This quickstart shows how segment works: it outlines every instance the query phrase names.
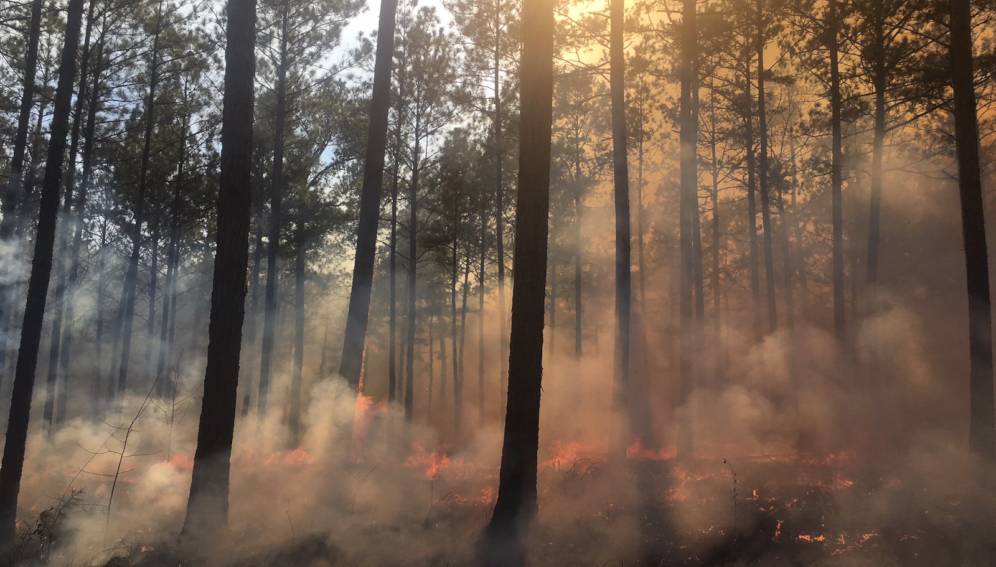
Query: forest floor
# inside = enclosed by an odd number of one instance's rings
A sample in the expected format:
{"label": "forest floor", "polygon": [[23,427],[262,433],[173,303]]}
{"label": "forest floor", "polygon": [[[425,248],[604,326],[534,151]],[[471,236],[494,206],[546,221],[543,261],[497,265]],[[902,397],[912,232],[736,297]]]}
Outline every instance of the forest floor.
{"label": "forest floor", "polygon": [[[860,468],[850,453],[808,458],[771,456],[740,459],[735,464],[724,460],[701,460],[683,467],[668,458],[628,459],[625,467],[610,467],[605,461],[571,454],[542,463],[540,481],[541,511],[527,544],[531,564],[565,566],[639,565],[888,566],[996,565],[996,530],[991,513],[976,513],[988,504],[970,501],[954,486],[946,494],[926,494],[908,483]],[[420,519],[405,518],[394,525],[362,522],[329,534],[319,529],[276,546],[242,551],[240,559],[184,562],[172,545],[146,541],[120,550],[113,559],[96,564],[108,567],[148,567],[222,564],[233,567],[364,565],[473,565],[475,544],[494,504],[493,478],[479,478],[483,471],[449,466],[449,461],[422,459],[409,463],[425,493],[409,495],[425,513]]]}

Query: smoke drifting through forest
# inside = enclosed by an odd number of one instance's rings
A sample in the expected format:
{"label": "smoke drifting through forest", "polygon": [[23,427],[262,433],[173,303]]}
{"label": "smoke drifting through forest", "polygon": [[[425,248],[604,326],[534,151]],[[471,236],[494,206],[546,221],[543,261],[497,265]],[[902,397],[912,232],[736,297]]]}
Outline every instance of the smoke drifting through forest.
{"label": "smoke drifting through forest", "polygon": [[[393,47],[375,58],[374,37],[344,37],[362,5],[354,2],[259,1],[255,79],[241,75],[243,100],[255,91],[254,147],[239,172],[252,181],[226,185],[219,96],[226,23],[182,2],[73,1],[82,22],[76,94],[62,99],[71,175],[64,175],[48,303],[45,310],[17,510],[17,555],[24,564],[160,565],[194,557],[206,564],[468,564],[482,559],[481,539],[498,497],[508,374],[519,143],[532,123],[520,125],[520,5],[509,1],[398,5]],[[904,13],[943,39],[946,19],[927,4],[901,1],[886,11],[883,3],[685,3],[682,18],[695,17],[700,32],[685,36],[676,4],[641,2],[626,5],[626,127],[611,118],[607,6],[578,3],[558,13],[555,40],[549,230],[545,310],[538,464],[539,515],[522,538],[534,564],[785,564],[986,564],[994,555],[993,465],[984,458],[987,429],[968,426],[985,409],[964,377],[985,375],[968,357],[966,288],[965,263],[947,74],[937,70],[944,43],[922,36],[888,54],[922,86],[902,85],[878,64],[876,25],[902,30]],[[248,264],[226,533],[204,541],[185,533],[205,379],[212,294],[236,298],[237,284],[218,290],[214,243],[248,235]],[[36,95],[28,96],[29,121],[4,97],[1,138],[28,146],[23,190],[5,199],[0,257],[3,410],[8,406],[38,218],[44,155],[65,22],[46,4]],[[992,59],[977,54],[983,182],[992,181]],[[246,234],[218,228],[214,211],[219,191],[253,192]],[[839,43],[843,95],[832,96],[826,40],[835,24],[833,6],[849,26]],[[620,189],[630,196],[632,259],[620,267],[617,243]],[[618,312],[631,309],[629,363],[622,363]],[[976,16],[978,43],[988,46],[992,9]],[[2,50],[25,57],[15,33]],[[530,0],[534,16],[552,5]],[[382,72],[379,92],[367,70]],[[19,162],[8,174],[22,184]]]}

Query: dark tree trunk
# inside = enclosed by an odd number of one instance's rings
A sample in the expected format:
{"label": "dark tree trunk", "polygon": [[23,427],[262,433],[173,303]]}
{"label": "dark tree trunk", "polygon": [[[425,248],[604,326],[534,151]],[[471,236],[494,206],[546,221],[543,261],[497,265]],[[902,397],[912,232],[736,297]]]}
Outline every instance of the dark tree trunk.
{"label": "dark tree trunk", "polygon": [[485,388],[485,382],[486,354],[484,321],[485,315],[485,288],[486,266],[486,229],[487,219],[486,200],[482,193],[480,201],[479,252],[478,278],[478,318],[477,322],[478,344],[477,360],[478,364],[478,404],[479,422],[483,426],[486,421],[485,403],[486,399]]}
{"label": "dark tree trunk", "polygon": [[306,251],[306,240],[303,233],[303,229],[299,228],[299,233],[296,244],[297,250],[295,261],[295,334],[293,368],[290,398],[290,413],[289,420],[293,446],[297,446],[301,438],[301,416],[303,404],[302,396],[306,314],[305,309]]}
{"label": "dark tree trunk", "polygon": [[970,354],[970,417],[969,444],[973,452],[990,461],[996,459],[996,432],[994,428],[994,395],[989,271],[979,150],[979,138],[974,87],[971,22],[971,8],[969,0],[950,0],[950,59],[955,111],[955,133],[959,178],[959,184],[967,278]]}
{"label": "dark tree trunk", "polygon": [[398,226],[398,204],[399,174],[402,146],[402,124],[400,111],[403,104],[403,96],[399,96],[398,122],[395,133],[394,154],[394,160],[391,183],[391,211],[389,253],[389,342],[388,381],[388,401],[392,402],[396,399],[397,391],[397,248]]}
{"label": "dark tree trunk", "polygon": [[409,189],[408,261],[407,268],[407,323],[406,332],[407,336],[406,369],[404,404],[406,420],[413,418],[414,393],[414,364],[415,340],[417,333],[417,297],[416,293],[417,263],[417,202],[420,172],[421,142],[420,118],[416,116],[414,127],[414,147],[412,153],[412,176]]}
{"label": "dark tree trunk", "polygon": [[840,89],[839,52],[838,36],[839,30],[838,0],[829,0],[828,21],[828,42],[831,83],[830,87],[832,139],[831,191],[832,201],[832,264],[834,336],[842,347],[846,342],[843,241],[842,152],[841,93]]}
{"label": "dark tree trunk", "polygon": [[505,280],[504,216],[505,212],[504,193],[504,130],[503,126],[504,112],[501,88],[501,24],[502,0],[496,0],[494,28],[495,33],[494,66],[494,129],[495,133],[496,205],[495,213],[498,292],[500,360],[500,372],[502,404],[506,403],[505,394],[509,342],[507,323],[507,310]]}
{"label": "dark tree trunk", "polygon": [[76,71],[76,59],[80,38],[84,4],[83,0],[71,0],[68,7],[68,16],[59,69],[59,77],[43,184],[38,226],[22,326],[2,462],[0,466],[0,564],[14,565],[15,522],[34,384],[48,290],[51,276],[59,202],[60,186],[62,182],[72,94]]}
{"label": "dark tree trunk", "polygon": [[270,194],[270,210],[267,251],[267,270],[259,379],[258,410],[261,416],[266,412],[272,369],[276,327],[279,315],[279,305],[278,298],[280,237],[282,221],[282,199],[285,188],[284,169],[285,140],[287,117],[287,79],[289,54],[288,49],[288,20],[289,0],[284,0],[282,10],[280,57],[277,72],[274,144]]}
{"label": "dark tree trunk", "polygon": [[759,173],[759,185],[761,197],[763,228],[763,236],[768,324],[768,332],[774,332],[777,327],[777,316],[773,245],[773,236],[774,228],[772,223],[770,191],[768,180],[768,136],[764,74],[766,70],[764,64],[765,32],[763,0],[758,0],[757,13],[757,36],[756,40],[758,95],[758,115],[760,146]]}
{"label": "dark tree trunk", "polygon": [[[454,431],[458,432],[462,416],[461,412],[460,383],[461,379],[460,372],[460,353],[458,337],[460,327],[457,315],[457,290],[459,278],[458,251],[459,240],[457,236],[459,228],[455,228],[451,251],[450,266],[450,319],[451,341],[454,345],[452,361],[453,379],[453,415],[454,419],[453,423]],[[459,208],[457,205],[454,209],[454,219],[459,219]]]}
{"label": "dark tree trunk", "polygon": [[755,176],[756,166],[756,160],[754,148],[753,113],[753,96],[751,90],[751,66],[752,58],[749,51],[746,55],[745,66],[745,80],[747,108],[745,119],[745,138],[744,142],[746,153],[747,181],[747,197],[749,244],[749,266],[751,297],[751,311],[753,331],[756,339],[761,337],[760,313],[760,279],[757,260],[758,254],[757,229],[756,184]]}
{"label": "dark tree trunk", "polygon": [[[260,278],[263,244],[263,229],[257,215],[253,247],[252,266],[249,280],[250,312],[248,318],[246,337],[246,344],[251,345],[247,355],[254,357],[255,353],[253,348],[256,343],[260,309]],[[244,393],[242,399],[242,415],[247,416],[251,411],[253,386],[257,385],[250,375],[243,383]],[[250,371],[254,371],[258,375],[259,365],[250,365]]]}
{"label": "dark tree trunk", "polygon": [[[172,374],[164,376],[168,365],[172,359],[170,331],[175,325],[176,297],[176,284],[178,277],[180,215],[185,179],[190,117],[189,112],[184,118],[180,142],[181,146],[176,179],[174,183],[171,213],[170,240],[167,253],[167,275],[166,290],[163,295],[162,318],[160,332],[160,347],[156,375],[157,384],[161,396],[172,399],[175,394],[175,378]],[[185,89],[184,99],[186,102],[187,94]],[[254,270],[258,269],[254,264]]]}
{"label": "dark tree trunk", "polygon": [[149,69],[150,83],[146,101],[144,117],[144,142],[140,170],[140,176],[135,208],[135,220],[131,228],[132,248],[122,294],[120,339],[121,343],[120,358],[118,369],[117,394],[119,398],[126,392],[129,363],[132,341],[132,331],[137,291],[138,267],[141,252],[142,230],[146,213],[146,197],[151,154],[151,147],[155,125],[155,100],[159,77],[158,76],[160,40],[162,25],[163,0],[157,6],[155,30]]}
{"label": "dark tree trunk", "polygon": [[[60,355],[60,370],[63,392],[68,393],[68,383],[74,343],[75,293],[79,286],[79,276],[81,268],[81,250],[83,246],[83,230],[92,176],[96,121],[96,115],[100,105],[100,91],[105,39],[108,32],[107,12],[105,8],[95,58],[91,84],[82,153],[82,173],[73,224],[72,248],[70,254],[71,258],[66,295],[66,308],[63,344]],[[66,416],[66,404],[68,395],[63,395],[59,400],[56,417],[57,421],[64,421]],[[100,369],[98,356],[96,380],[99,381]],[[97,329],[102,331],[100,322]],[[70,176],[74,172],[70,168]]]}
{"label": "dark tree trunk", "polygon": [[694,102],[697,85],[695,66],[697,37],[696,24],[696,0],[683,0],[683,14],[681,28],[680,166],[680,250],[681,272],[679,293],[680,309],[680,344],[679,361],[680,381],[679,398],[683,414],[679,421],[677,450],[679,458],[692,458],[693,447],[691,395],[695,385],[693,362],[697,321],[693,317],[693,282],[695,267],[694,232],[695,218],[698,214],[697,193],[697,128]]}
{"label": "dark tree trunk", "polygon": [[[49,346],[49,357],[46,380],[46,397],[43,413],[44,419],[52,433],[57,420],[57,403],[61,403],[64,408],[67,394],[65,387],[67,383],[64,375],[61,393],[56,390],[60,370],[62,366],[59,362],[62,349],[63,325],[65,320],[67,328],[71,323],[71,313],[69,319],[65,318],[67,307],[66,303],[70,255],[67,250],[69,244],[68,237],[77,220],[73,216],[75,180],[75,165],[79,147],[79,141],[82,127],[84,102],[87,96],[89,55],[96,0],[90,0],[87,14],[80,66],[79,90],[73,112],[73,125],[71,130],[69,157],[65,174],[65,195],[63,201],[63,217],[69,224],[58,227],[56,249],[60,251],[59,258],[55,261],[56,277],[56,284],[54,292],[54,314]],[[82,209],[77,209],[77,217],[82,220]]]}
{"label": "dark tree trunk", "polygon": [[202,406],[188,504],[183,532],[188,537],[206,541],[223,531],[227,525],[230,460],[235,421],[239,365],[247,281],[248,243],[252,191],[251,186],[254,62],[256,0],[231,0],[228,5],[225,83],[223,109],[221,172],[217,224],[217,239],[210,313],[209,340]]}
{"label": "dark tree trunk", "polygon": [[878,280],[881,204],[881,199],[883,184],[883,158],[886,129],[887,112],[886,107],[887,70],[885,56],[885,27],[884,0],[879,0],[874,3],[873,23],[873,73],[872,80],[875,94],[874,107],[874,133],[871,171],[870,204],[869,215],[866,284],[873,289]]}
{"label": "dark tree trunk", "polygon": [[377,241],[377,228],[379,216],[390,101],[390,84],[394,51],[395,17],[397,0],[383,0],[380,7],[373,91],[362,188],[360,202],[360,213],[353,273],[340,368],[340,373],[355,389],[358,384],[367,327]]}
{"label": "dark tree trunk", "polygon": [[468,306],[470,263],[467,261],[464,266],[464,271],[462,289],[462,303],[460,317],[460,334],[459,339],[460,343],[459,350],[457,379],[454,384],[454,412],[455,418],[454,429],[459,440],[462,428],[464,377],[465,367],[464,362],[465,358],[466,334],[466,322]]}
{"label": "dark tree trunk", "polygon": [[610,82],[612,113],[613,165],[615,223],[615,317],[616,321],[614,355],[615,376],[617,392],[620,400],[620,407],[625,408],[632,415],[634,411],[630,380],[631,285],[631,222],[630,215],[625,88],[624,31],[624,0],[610,0]]}
{"label": "dark tree trunk", "polygon": [[498,496],[493,515],[487,529],[489,559],[497,563],[514,563],[519,550],[518,539],[535,515],[537,504],[537,461],[542,365],[548,234],[549,187],[551,142],[554,10],[552,0],[525,0],[522,9],[523,44],[520,73],[521,97],[518,193],[516,214],[512,319],[510,345],[507,402]]}
{"label": "dark tree trunk", "polygon": [[11,236],[15,227],[16,212],[23,175],[23,165],[26,149],[35,89],[35,78],[37,67],[43,0],[32,0],[31,13],[27,36],[27,47],[19,113],[8,180],[2,206],[3,218],[0,222],[0,239],[6,240]]}

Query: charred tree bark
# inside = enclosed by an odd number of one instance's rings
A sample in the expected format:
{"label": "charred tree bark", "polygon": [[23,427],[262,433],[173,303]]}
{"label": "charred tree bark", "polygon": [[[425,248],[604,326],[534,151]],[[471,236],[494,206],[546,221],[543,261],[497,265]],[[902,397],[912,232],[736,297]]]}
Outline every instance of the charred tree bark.
{"label": "charred tree bark", "polygon": [[76,74],[76,59],[80,38],[84,4],[83,0],[71,0],[68,6],[68,16],[59,69],[59,75],[44,179],[37,232],[22,326],[2,462],[0,466],[0,564],[14,565],[15,525],[18,498],[23,468],[32,397],[47,297],[52,268],[57,220],[73,88]]}
{"label": "charred tree bark", "polygon": [[268,231],[267,256],[267,271],[264,307],[264,317],[260,364],[258,402],[258,411],[261,416],[266,413],[273,361],[273,355],[279,304],[278,300],[280,237],[282,222],[282,201],[285,188],[284,168],[285,141],[287,117],[287,77],[289,61],[288,42],[288,20],[289,0],[284,0],[282,8],[280,59],[277,71],[274,146],[270,193],[270,213]]}
{"label": "charred tree bark", "polygon": [[358,384],[367,327],[376,251],[377,229],[379,215],[390,102],[390,87],[394,49],[395,19],[397,0],[382,0],[380,9],[372,100],[360,204],[360,214],[353,274],[340,369],[340,373],[355,390]]}
{"label": "charred tree bark", "polygon": [[222,146],[220,192],[218,200],[217,239],[210,313],[209,340],[202,406],[187,510],[183,531],[184,536],[205,541],[224,530],[227,524],[230,460],[234,430],[242,330],[247,289],[248,239],[250,221],[251,187],[254,62],[256,7],[255,0],[230,0],[227,9],[227,32],[225,84],[223,104]]}
{"label": "charred tree bark", "polygon": [[548,235],[549,186],[551,144],[554,10],[552,0],[525,0],[522,9],[523,45],[520,70],[521,98],[518,196],[516,214],[512,322],[510,345],[507,404],[499,482],[499,490],[494,512],[486,532],[489,561],[496,563],[514,563],[521,549],[518,542],[537,510],[537,461],[542,365]]}
{"label": "charred tree bark", "polygon": [[967,279],[970,353],[970,416],[969,445],[973,452],[990,461],[996,459],[996,434],[994,422],[994,399],[990,289],[979,149],[979,137],[974,82],[974,70],[971,25],[971,8],[969,0],[950,0],[950,48],[951,80],[954,92],[955,130],[963,236],[965,251]]}

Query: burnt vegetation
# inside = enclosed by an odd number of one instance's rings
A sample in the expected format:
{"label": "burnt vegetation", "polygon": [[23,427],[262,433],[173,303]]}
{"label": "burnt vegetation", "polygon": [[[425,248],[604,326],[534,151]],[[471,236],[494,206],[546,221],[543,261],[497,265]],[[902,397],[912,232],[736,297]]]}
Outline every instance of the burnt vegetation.
{"label": "burnt vegetation", "polygon": [[996,121],[996,5],[985,0],[9,0],[0,6],[0,415],[6,415],[0,473],[0,566],[324,565],[996,565],[996,430],[987,217],[992,218]]}

